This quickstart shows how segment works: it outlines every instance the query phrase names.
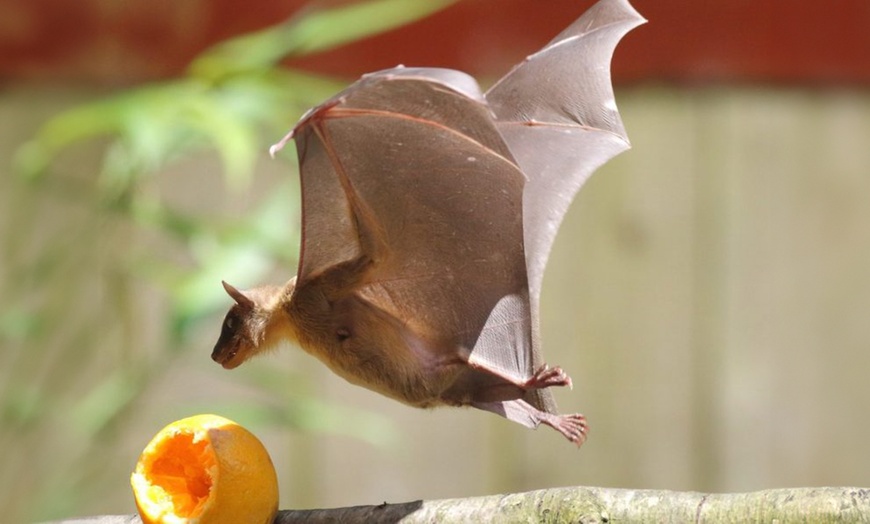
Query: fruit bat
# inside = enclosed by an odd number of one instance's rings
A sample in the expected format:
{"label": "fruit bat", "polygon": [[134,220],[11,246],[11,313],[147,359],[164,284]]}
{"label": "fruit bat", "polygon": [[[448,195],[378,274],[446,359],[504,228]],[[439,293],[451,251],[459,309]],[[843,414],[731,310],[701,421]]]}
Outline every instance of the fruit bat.
{"label": "fruit bat", "polygon": [[574,196],[595,169],[630,146],[613,97],[609,67],[616,44],[630,30],[645,21],[625,0],[602,0],[538,52],[529,56],[483,94],[472,77],[455,70],[399,67],[366,75],[348,88],[305,114],[290,133],[270,150],[273,154],[293,138],[297,149],[301,182],[302,238],[297,275],[282,286],[264,286],[242,291],[222,283],[235,303],[227,314],[212,358],[229,370],[282,341],[293,341],[344,379],[415,407],[470,406],[492,412],[530,428],[546,423],[579,446],[586,439],[587,423],[583,414],[559,415],[549,387],[572,385],[562,368],[546,366],[542,357],[538,317],[542,277],[555,234]]}

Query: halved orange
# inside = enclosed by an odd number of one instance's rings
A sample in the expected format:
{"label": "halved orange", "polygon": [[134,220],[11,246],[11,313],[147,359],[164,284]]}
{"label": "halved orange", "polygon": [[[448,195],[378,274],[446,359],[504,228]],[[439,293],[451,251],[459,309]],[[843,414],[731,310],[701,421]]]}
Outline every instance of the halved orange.
{"label": "halved orange", "polygon": [[233,421],[214,415],[198,415],[174,422],[165,427],[154,437],[141,454],[131,478],[134,496],[142,521],[146,524],[169,524],[272,523],[278,508],[278,493],[277,476],[272,462],[263,444],[250,432]]}

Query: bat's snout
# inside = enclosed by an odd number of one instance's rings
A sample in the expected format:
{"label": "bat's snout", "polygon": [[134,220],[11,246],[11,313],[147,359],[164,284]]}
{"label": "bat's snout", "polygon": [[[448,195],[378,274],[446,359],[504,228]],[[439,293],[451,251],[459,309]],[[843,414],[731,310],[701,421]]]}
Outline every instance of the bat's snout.
{"label": "bat's snout", "polygon": [[237,347],[228,347],[219,343],[215,347],[211,355],[212,359],[226,369],[233,369],[237,367],[241,364],[242,360],[241,358],[236,358],[239,356]]}

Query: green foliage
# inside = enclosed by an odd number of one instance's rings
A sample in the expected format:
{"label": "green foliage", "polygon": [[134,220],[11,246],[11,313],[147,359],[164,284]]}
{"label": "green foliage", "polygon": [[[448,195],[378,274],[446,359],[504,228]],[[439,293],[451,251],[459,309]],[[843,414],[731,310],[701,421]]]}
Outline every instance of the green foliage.
{"label": "green foliage", "polygon": [[311,12],[302,17],[289,20],[282,24],[220,44],[193,62],[190,69],[193,75],[205,79],[215,79],[270,68],[285,56],[300,55],[328,50],[371,35],[409,23],[444,8],[456,0],[375,0],[350,5],[329,11]]}
{"label": "green foliage", "polygon": [[[254,169],[272,141],[283,134],[302,112],[342,88],[342,82],[278,66],[285,57],[326,50],[416,20],[448,5],[454,0],[369,0],[326,10],[308,10],[271,28],[222,42],[193,61],[184,77],[139,87],[69,109],[51,118],[13,158],[17,177],[3,214],[8,225],[0,247],[0,284],[6,300],[0,306],[0,337],[6,362],[0,372],[0,460],[7,472],[24,470],[0,497],[9,517],[36,509],[29,519],[46,519],[76,512],[76,493],[99,495],[100,464],[112,459],[108,452],[147,391],[184,357],[204,317],[212,321],[227,301],[218,283],[224,279],[253,283],[277,266],[295,268],[298,242],[298,201],[296,176],[286,176],[266,190],[252,191]],[[338,432],[352,425],[355,436],[379,445],[390,441],[389,424],[373,416],[315,402],[301,390],[289,390],[286,381],[259,375],[246,386],[264,388],[272,400],[254,408],[223,404],[219,409],[253,425],[278,425],[302,430]],[[175,170],[192,156],[205,162],[212,155],[223,165],[223,188],[230,201],[245,202],[241,219],[219,209],[203,211],[193,203],[179,202],[164,190],[185,175]],[[33,453],[41,453],[40,443],[62,429],[64,452],[42,460],[9,451],[12,441],[30,442]],[[67,159],[96,146],[102,151],[98,172],[87,176],[71,173]],[[166,304],[163,337],[144,332],[141,319],[153,314],[155,302]],[[69,217],[46,226],[41,220],[49,208],[62,208]],[[182,416],[197,406],[176,406]],[[247,375],[234,374],[226,380],[246,380]]]}

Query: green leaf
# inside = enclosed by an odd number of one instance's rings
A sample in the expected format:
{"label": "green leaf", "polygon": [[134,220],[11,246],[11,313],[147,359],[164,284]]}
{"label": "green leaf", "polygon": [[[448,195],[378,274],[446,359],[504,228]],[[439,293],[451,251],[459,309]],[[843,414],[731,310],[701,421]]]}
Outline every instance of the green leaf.
{"label": "green leaf", "polygon": [[[274,83],[285,96],[293,96],[286,101],[298,106],[300,114],[309,108],[322,102],[325,98],[338,92],[348,84],[310,73],[287,69],[277,69],[273,72]],[[289,129],[289,123],[285,123]]]}
{"label": "green leaf", "polygon": [[301,20],[289,33],[291,44],[289,51],[295,54],[303,54],[323,51],[399,27],[425,17],[452,4],[456,0],[375,0],[313,14]]}
{"label": "green leaf", "polygon": [[265,30],[241,36],[218,45],[207,51],[190,65],[191,74],[211,81],[244,72],[273,66],[285,57],[324,51],[402,26],[425,17],[450,5],[457,0],[372,0],[320,11],[312,11]]}
{"label": "green leaf", "polygon": [[219,97],[201,97],[191,101],[184,109],[185,123],[209,140],[221,157],[228,180],[232,188],[238,190],[245,188],[250,181],[258,151],[257,135],[248,119],[241,118],[224,105]]}
{"label": "green leaf", "polygon": [[36,137],[19,148],[14,159],[14,166],[17,173],[28,180],[37,181],[46,174],[50,162],[60,151],[73,143],[103,135],[108,135],[121,132],[127,108],[124,96],[106,100],[84,104],[62,112],[43,125]]}
{"label": "green leaf", "polygon": [[202,235],[206,227],[206,220],[199,216],[178,212],[164,205],[163,200],[157,195],[153,193],[137,192],[134,196],[127,211],[134,222],[145,228],[150,228],[156,230],[176,239],[187,241],[198,235]]}

